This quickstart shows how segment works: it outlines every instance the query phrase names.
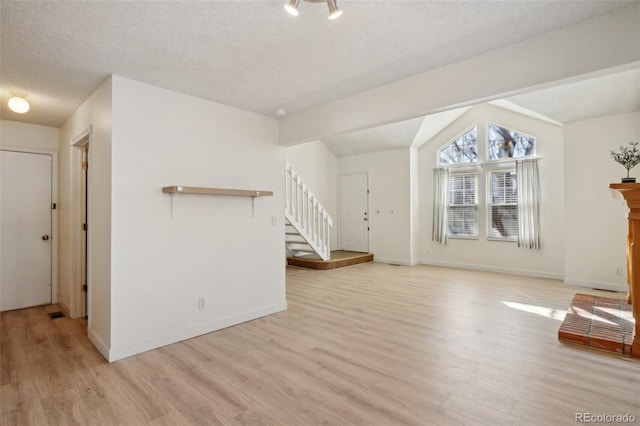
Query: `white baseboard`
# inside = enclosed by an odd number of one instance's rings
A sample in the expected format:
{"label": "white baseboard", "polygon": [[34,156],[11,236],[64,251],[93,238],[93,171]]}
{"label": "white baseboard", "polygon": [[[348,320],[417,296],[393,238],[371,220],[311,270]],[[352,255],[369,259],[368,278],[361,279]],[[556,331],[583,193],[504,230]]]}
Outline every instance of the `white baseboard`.
{"label": "white baseboard", "polygon": [[287,301],[281,303],[219,320],[177,332],[172,333],[150,340],[119,348],[112,348],[108,353],[107,361],[111,362],[154,349],[222,329],[248,321],[279,312],[287,309]]}
{"label": "white baseboard", "polygon": [[100,338],[97,334],[95,334],[93,330],[89,330],[88,335],[89,339],[94,345],[102,355],[105,359],[109,360],[109,352],[110,352],[109,348]]}
{"label": "white baseboard", "polygon": [[475,270],[480,271],[500,273],[513,275],[534,277],[541,278],[562,280],[564,278],[562,274],[551,273],[549,272],[529,270],[493,266],[443,261],[426,259],[422,259],[419,263],[426,265],[438,266],[458,269]]}
{"label": "white baseboard", "polygon": [[628,285],[626,284],[608,283],[604,282],[590,281],[581,280],[565,279],[564,283],[568,285],[593,289],[599,289],[620,292],[627,293],[628,289]]}
{"label": "white baseboard", "polygon": [[383,258],[374,255],[374,262],[375,262],[398,265],[407,266],[412,266],[416,265],[420,263],[418,260],[410,261],[397,259]]}
{"label": "white baseboard", "polygon": [[60,300],[56,303],[58,303],[65,314],[68,318],[71,318],[70,313],[70,307],[67,301],[63,300]]}

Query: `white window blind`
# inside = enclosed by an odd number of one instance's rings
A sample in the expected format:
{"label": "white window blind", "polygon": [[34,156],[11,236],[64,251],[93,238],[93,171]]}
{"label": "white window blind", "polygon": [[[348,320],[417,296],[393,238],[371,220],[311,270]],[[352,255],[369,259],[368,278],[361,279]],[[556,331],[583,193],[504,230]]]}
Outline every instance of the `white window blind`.
{"label": "white window blind", "polygon": [[477,203],[477,177],[474,173],[464,175],[451,175],[449,178],[449,198],[448,221],[448,232],[449,236],[478,236]]}
{"label": "white window blind", "polygon": [[489,192],[487,197],[488,207],[489,230],[488,237],[494,239],[500,239],[516,241],[518,236],[518,218],[517,195],[517,183],[515,171],[494,171],[489,173],[488,192]]}

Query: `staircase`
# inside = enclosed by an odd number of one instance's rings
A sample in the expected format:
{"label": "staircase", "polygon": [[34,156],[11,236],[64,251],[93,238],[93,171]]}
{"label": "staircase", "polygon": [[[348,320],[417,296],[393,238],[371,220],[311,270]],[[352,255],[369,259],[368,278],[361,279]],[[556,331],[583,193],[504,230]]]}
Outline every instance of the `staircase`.
{"label": "staircase", "polygon": [[330,232],[332,225],[332,219],[313,193],[308,188],[295,170],[287,162],[286,167],[286,199],[285,216],[286,220],[285,233],[285,244],[287,252],[294,257],[307,256],[315,253],[324,260],[330,260]]}

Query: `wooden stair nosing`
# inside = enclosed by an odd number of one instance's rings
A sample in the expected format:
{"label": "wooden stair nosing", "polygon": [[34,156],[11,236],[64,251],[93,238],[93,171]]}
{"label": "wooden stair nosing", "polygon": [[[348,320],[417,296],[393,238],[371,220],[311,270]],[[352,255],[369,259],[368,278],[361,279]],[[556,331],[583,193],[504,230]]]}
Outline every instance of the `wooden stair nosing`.
{"label": "wooden stair nosing", "polygon": [[311,249],[306,249],[292,248],[294,249],[289,248],[289,251],[294,252],[311,254],[316,253],[315,250]]}
{"label": "wooden stair nosing", "polygon": [[310,269],[323,270],[329,270],[373,261],[374,256],[371,252],[367,254],[354,256],[332,260],[331,259],[326,261],[321,259],[307,259],[299,257],[287,257],[288,265],[301,267]]}

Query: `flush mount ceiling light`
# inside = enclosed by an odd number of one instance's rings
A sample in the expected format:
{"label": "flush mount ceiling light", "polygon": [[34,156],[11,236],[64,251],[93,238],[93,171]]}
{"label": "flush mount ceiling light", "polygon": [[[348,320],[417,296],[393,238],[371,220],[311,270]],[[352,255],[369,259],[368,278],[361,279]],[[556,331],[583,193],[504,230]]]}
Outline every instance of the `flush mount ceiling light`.
{"label": "flush mount ceiling light", "polygon": [[[338,7],[335,0],[304,0],[305,2],[314,3],[326,3],[329,9],[329,19],[334,19],[340,16],[342,12]],[[285,10],[290,14],[294,16],[298,16],[299,14],[298,7],[301,0],[289,0],[289,3],[284,6]]]}
{"label": "flush mount ceiling light", "polygon": [[9,108],[14,112],[22,114],[28,112],[30,108],[29,102],[23,97],[19,96],[14,96],[8,100],[8,104]]}

